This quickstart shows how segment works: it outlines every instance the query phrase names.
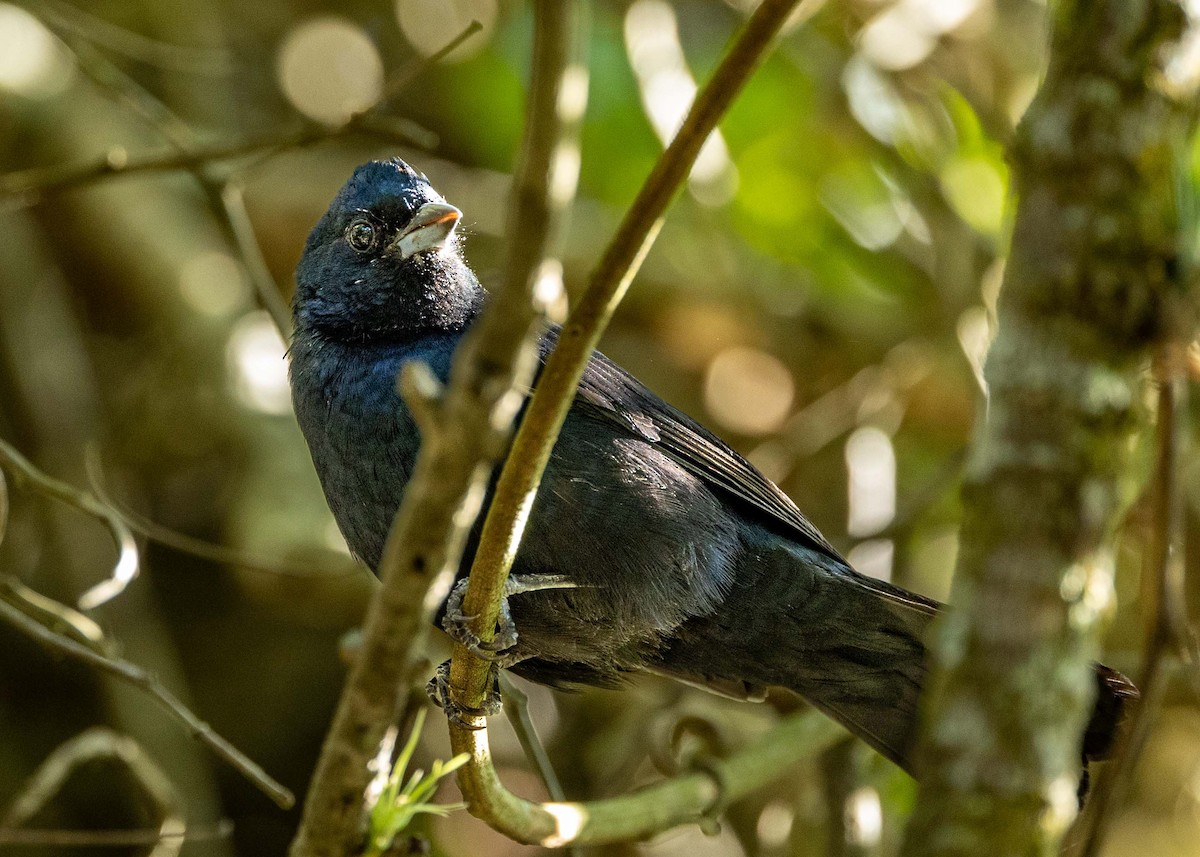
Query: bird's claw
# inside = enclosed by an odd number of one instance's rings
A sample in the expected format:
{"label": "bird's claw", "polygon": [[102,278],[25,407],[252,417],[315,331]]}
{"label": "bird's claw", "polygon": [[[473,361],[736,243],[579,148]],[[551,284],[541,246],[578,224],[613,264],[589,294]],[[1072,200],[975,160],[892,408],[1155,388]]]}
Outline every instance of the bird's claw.
{"label": "bird's claw", "polygon": [[518,634],[508,601],[509,597],[518,594],[549,589],[574,588],[574,584],[561,575],[510,575],[506,580],[500,604],[496,630],[492,640],[484,641],[470,628],[475,617],[464,612],[463,605],[469,579],[464,578],[456,582],[446,600],[442,626],[450,636],[463,645],[475,656],[501,668],[508,668],[524,658],[516,652]]}
{"label": "bird's claw", "polygon": [[504,669],[519,660],[515,653],[518,635],[507,600],[507,594],[501,600],[496,632],[491,642],[482,640],[470,627],[475,617],[463,613],[463,601],[469,580],[463,578],[454,585],[447,599],[442,624],[447,633],[477,657]]}
{"label": "bird's claw", "polygon": [[445,661],[437,669],[434,676],[426,685],[426,692],[432,702],[443,710],[451,723],[463,729],[476,730],[483,728],[476,719],[494,716],[502,711],[502,704],[499,689],[498,673],[495,669],[491,669],[490,678],[491,685],[481,707],[476,709],[461,706],[452,699],[449,681],[450,671],[450,661]]}

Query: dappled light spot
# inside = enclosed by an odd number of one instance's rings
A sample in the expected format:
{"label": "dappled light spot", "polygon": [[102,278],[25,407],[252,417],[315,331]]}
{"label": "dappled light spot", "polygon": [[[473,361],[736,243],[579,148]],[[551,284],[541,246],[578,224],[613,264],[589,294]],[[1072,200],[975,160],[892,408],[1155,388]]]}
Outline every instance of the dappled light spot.
{"label": "dappled light spot", "polygon": [[877,67],[890,71],[898,71],[912,68],[927,58],[937,44],[935,38],[923,28],[914,25],[903,4],[896,4],[880,13],[869,21],[860,34],[860,42],[863,53]]}
{"label": "dappled light spot", "polygon": [[247,407],[269,414],[280,415],[290,413],[291,401],[285,357],[285,345],[269,314],[264,311],[254,311],[241,318],[233,329],[226,350],[227,363],[233,387],[239,400]]}
{"label": "dappled light spot", "polygon": [[847,530],[850,535],[861,538],[873,535],[891,523],[896,514],[896,460],[891,438],[879,428],[868,426],[856,430],[846,441],[845,456],[848,472],[848,515]]}
{"label": "dappled light spot", "polygon": [[179,287],[183,298],[190,306],[202,314],[214,317],[225,317],[244,307],[250,296],[250,289],[242,269],[236,260],[228,254],[220,251],[206,250],[195,255],[181,264],[179,272]]}
{"label": "dappled light spot", "polygon": [[885,143],[892,143],[900,130],[909,120],[908,108],[890,80],[861,55],[855,55],[846,64],[842,73],[842,85],[847,97],[850,111],[859,124],[877,139]]}
{"label": "dappled light spot", "polygon": [[1062,836],[1078,813],[1079,806],[1077,794],[1078,783],[1072,775],[1064,775],[1055,779],[1048,790],[1049,804],[1041,819],[1043,825],[1052,836]]}
{"label": "dappled light spot", "polygon": [[549,188],[550,201],[562,206],[567,204],[574,198],[581,167],[581,149],[575,141],[561,143],[556,149],[551,165]]}
{"label": "dappled light spot", "polygon": [[795,812],[793,808],[783,801],[772,801],[763,808],[756,823],[756,835],[762,847],[768,849],[782,848],[787,843],[793,828],[795,817]]}
{"label": "dappled light spot", "polygon": [[587,104],[589,87],[589,73],[586,66],[579,64],[575,64],[566,68],[562,77],[557,103],[557,108],[561,121],[565,123],[574,123],[580,121],[584,116]]}
{"label": "dappled light spot", "polygon": [[[680,128],[697,92],[697,84],[687,64],[679,36],[676,14],[673,8],[662,0],[637,0],[626,13],[624,28],[626,50],[637,78],[645,112],[657,136],[664,146],[668,145]],[[732,200],[737,191],[737,172],[719,130],[714,130],[704,142],[689,175],[689,189],[696,200],[707,206],[721,206]]]}
{"label": "dappled light spot", "polygon": [[552,322],[561,323],[566,320],[568,309],[568,298],[564,285],[562,264],[558,259],[549,258],[542,261],[537,270],[534,287],[534,298]]}
{"label": "dappled light spot", "polygon": [[755,348],[737,346],[720,351],[708,365],[705,378],[704,397],[706,407],[716,420],[729,429],[748,435],[764,435],[780,429],[790,410],[794,397],[794,382],[788,369],[776,357]]}
{"label": "dappled light spot", "polygon": [[552,848],[559,847],[569,844],[577,838],[587,819],[587,811],[581,804],[555,803],[547,803],[542,806],[556,820],[556,830],[555,834],[545,839],[542,844],[546,847]]}
{"label": "dappled light spot", "polygon": [[854,546],[845,557],[853,568],[866,576],[889,582],[892,578],[895,550],[893,541],[889,539],[869,539]]}
{"label": "dappled light spot", "polygon": [[278,52],[277,73],[283,92],[296,109],[315,120],[336,125],[372,106],[381,96],[384,76],[382,60],[374,43],[358,26],[342,18],[326,16],[310,20],[293,29],[285,38]]}
{"label": "dappled light spot", "polygon": [[869,165],[851,164],[833,171],[822,180],[820,187],[820,198],[826,208],[859,245],[874,251],[882,250],[894,243],[904,229],[904,222],[901,217],[903,204],[911,208],[903,197],[898,198],[900,191],[890,189],[876,169]]}
{"label": "dappled light spot", "polygon": [[857,848],[875,848],[881,841],[883,816],[879,793],[874,787],[864,786],[853,790],[847,797],[844,808],[845,820],[845,836],[848,844]]}
{"label": "dappled light spot", "polygon": [[899,0],[869,20],[860,33],[860,45],[865,56],[879,68],[894,71],[909,69],[924,61],[935,48],[940,37],[959,28],[983,6],[991,4],[980,0]]}
{"label": "dappled light spot", "polygon": [[498,9],[497,0],[397,0],[395,7],[398,24],[405,37],[415,50],[424,56],[429,56],[440,50],[466,29],[474,21],[478,21],[482,29],[446,56],[443,61],[460,62],[478,54],[487,44],[496,28]]}
{"label": "dappled light spot", "polygon": [[36,18],[28,12],[11,4],[0,3],[0,89],[31,98],[45,98],[61,92],[69,85],[74,75],[74,65],[70,55],[56,37]]}
{"label": "dappled light spot", "polygon": [[984,373],[984,362],[994,334],[988,311],[982,306],[977,305],[966,308],[960,315],[956,326],[958,339],[963,352],[966,357],[981,391],[987,394],[987,385]]}
{"label": "dappled light spot", "polygon": [[982,156],[956,156],[949,161],[941,171],[940,180],[943,193],[952,208],[971,227],[984,234],[998,236],[1003,220],[1007,190],[1007,175],[1002,163]]}

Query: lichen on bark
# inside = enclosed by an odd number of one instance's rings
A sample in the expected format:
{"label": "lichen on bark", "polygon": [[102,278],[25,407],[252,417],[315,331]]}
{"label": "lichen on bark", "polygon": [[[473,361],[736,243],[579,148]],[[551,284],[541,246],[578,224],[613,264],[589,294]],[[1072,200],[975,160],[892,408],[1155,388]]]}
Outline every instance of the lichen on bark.
{"label": "lichen on bark", "polygon": [[1131,487],[1131,435],[1139,426],[1144,370],[1151,345],[1179,332],[1188,303],[1177,263],[1179,218],[1173,165],[1192,116],[1161,87],[1163,52],[1181,36],[1184,11],[1172,0],[1063,0],[1052,7],[1051,50],[1046,78],[1018,130],[1011,152],[1017,202],[1011,249],[998,308],[998,333],[987,362],[988,403],[974,445],[964,491],[962,542],[950,612],[938,626],[933,644],[935,667],[920,754],[923,781],[904,847],[905,855],[1052,854],[1075,813],[1080,740],[1094,687],[1090,662],[1097,653],[1100,622],[1111,608],[1114,531]]}

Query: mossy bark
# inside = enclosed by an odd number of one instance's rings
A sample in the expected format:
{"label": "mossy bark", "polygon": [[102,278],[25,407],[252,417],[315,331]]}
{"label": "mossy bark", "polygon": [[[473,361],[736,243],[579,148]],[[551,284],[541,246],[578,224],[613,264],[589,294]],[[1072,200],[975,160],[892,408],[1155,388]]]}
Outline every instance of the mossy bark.
{"label": "mossy bark", "polygon": [[1094,688],[1090,662],[1097,653],[1099,623],[1111,605],[1114,533],[1131,480],[1131,434],[1136,428],[1148,350],[1190,319],[1177,257],[1180,229],[1174,165],[1191,116],[1165,93],[1162,82],[1163,51],[1180,37],[1185,16],[1171,0],[1063,0],[1053,7],[1051,54],[1045,81],[1020,126],[1011,156],[1018,200],[1011,253],[998,309],[999,329],[984,373],[990,390],[986,417],[977,434],[964,493],[962,544],[952,600],[956,607],[938,626],[934,648],[936,664],[920,758],[922,784],[903,854],[912,855],[1045,855],[1053,852],[1075,813],[1080,739]]}

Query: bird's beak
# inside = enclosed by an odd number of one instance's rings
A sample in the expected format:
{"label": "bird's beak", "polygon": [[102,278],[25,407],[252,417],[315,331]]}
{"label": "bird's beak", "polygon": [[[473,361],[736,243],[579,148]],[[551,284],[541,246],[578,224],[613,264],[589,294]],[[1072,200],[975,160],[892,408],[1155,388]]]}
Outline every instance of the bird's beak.
{"label": "bird's beak", "polygon": [[418,210],[411,221],[387,248],[388,252],[403,261],[421,252],[441,247],[453,232],[461,216],[461,211],[454,206],[444,203],[431,202],[424,205]]}

